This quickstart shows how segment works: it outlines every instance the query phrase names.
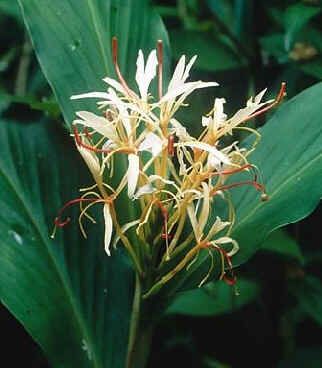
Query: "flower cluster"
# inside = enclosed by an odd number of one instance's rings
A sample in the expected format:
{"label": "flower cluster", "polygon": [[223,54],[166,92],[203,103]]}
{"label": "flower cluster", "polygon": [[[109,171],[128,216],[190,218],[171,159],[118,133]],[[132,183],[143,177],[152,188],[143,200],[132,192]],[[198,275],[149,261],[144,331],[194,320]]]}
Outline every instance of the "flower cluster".
{"label": "flower cluster", "polygon": [[[163,55],[162,42],[158,42],[157,49],[152,51],[145,62],[142,50],[138,52],[136,76],[137,92],[130,88],[120,71],[117,55],[117,41],[114,37],[112,45],[113,62],[118,80],[107,77],[103,80],[108,86],[106,92],[92,92],[70,97],[74,99],[93,98],[98,100],[99,115],[86,111],[77,112],[77,118],[73,123],[73,135],[77,148],[87,165],[95,182],[94,186],[86,189],[82,197],[69,202],[63,207],[55,221],[55,226],[62,227],[70,221],[61,219],[63,211],[71,204],[79,203],[81,210],[79,221],[82,233],[86,236],[83,224],[84,217],[94,222],[88,210],[95,204],[102,203],[105,226],[105,248],[107,255],[120,240],[128,251],[139,275],[147,274],[149,268],[160,269],[172,259],[176,259],[175,264],[152,283],[149,294],[165,283],[181,270],[194,262],[200,250],[207,249],[211,255],[214,250],[220,254],[223,262],[221,277],[233,282],[225,273],[225,263],[231,266],[230,258],[239,250],[238,244],[230,235],[234,220],[234,208],[229,195],[229,190],[240,185],[250,185],[260,192],[262,200],[268,200],[263,184],[259,183],[256,167],[249,163],[247,158],[257,143],[258,138],[251,149],[240,148],[237,141],[231,141],[229,145],[223,146],[222,138],[241,128],[260,137],[257,132],[242,124],[273,107],[283,98],[285,87],[283,83],[277,99],[263,102],[264,91],[247,101],[247,105],[229,118],[224,111],[225,98],[216,98],[212,110],[206,115],[201,117],[200,125],[202,132],[198,138],[191,136],[186,128],[176,117],[176,113],[185,103],[188,96],[195,90],[218,86],[216,82],[187,81],[196,56],[187,61],[184,55],[179,60],[167,89],[163,92]],[[122,191],[127,191],[129,206],[138,204],[140,215],[128,223],[122,224],[122,213],[117,213],[116,204]],[[118,183],[113,177],[117,156],[121,156],[126,163],[126,169]],[[219,198],[228,207],[227,218],[213,217],[213,207]],[[249,175],[249,180],[234,182],[230,178],[241,171]],[[149,92],[150,83],[157,78],[158,98],[153,98]],[[130,239],[128,232],[134,233],[137,240],[135,245]],[[201,283],[206,281],[208,273]]]}

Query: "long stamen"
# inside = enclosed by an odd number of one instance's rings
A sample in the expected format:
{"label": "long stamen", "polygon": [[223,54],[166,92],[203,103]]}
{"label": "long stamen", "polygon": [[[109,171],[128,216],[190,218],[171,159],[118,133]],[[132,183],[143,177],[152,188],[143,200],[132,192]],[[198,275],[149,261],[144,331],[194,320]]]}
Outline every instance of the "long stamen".
{"label": "long stamen", "polygon": [[123,76],[120,70],[118,62],[118,41],[116,36],[115,35],[112,39],[112,54],[113,62],[117,76],[122,86],[128,95],[132,97],[137,97],[137,95],[130,89]]}
{"label": "long stamen", "polygon": [[158,67],[158,91],[159,99],[161,99],[163,94],[163,85],[162,87],[163,81],[163,44],[162,40],[158,40],[157,45],[157,49]]}
{"label": "long stamen", "polygon": [[253,165],[251,164],[246,164],[242,166],[241,167],[229,170],[218,171],[216,172],[210,173],[205,175],[205,179],[206,179],[210,178],[214,176],[225,175],[230,175],[236,173],[241,172],[248,169],[249,168],[253,168]]}
{"label": "long stamen", "polygon": [[[74,124],[73,129],[75,140],[77,145],[82,147],[88,150],[98,153],[105,153],[109,154],[113,152],[113,150],[107,149],[103,149],[83,143],[83,142],[76,126]],[[120,148],[116,150],[114,150],[114,152],[123,153],[127,153],[125,154],[131,153],[135,153],[135,148],[125,147],[124,148]]]}
{"label": "long stamen", "polygon": [[209,249],[210,247],[214,247],[223,257],[223,262],[226,261],[228,265],[230,274],[232,275],[229,278],[224,270],[224,264],[223,266],[223,273],[221,277],[227,284],[232,286],[236,284],[237,280],[237,278],[234,273],[231,258],[224,249],[223,249],[217,245],[212,243],[213,242],[207,242],[205,243],[200,245],[201,248],[205,248]]}
{"label": "long stamen", "polygon": [[100,149],[90,145],[83,143],[77,128],[74,124],[73,129],[75,140],[77,145],[94,152],[101,153],[111,153],[111,150],[107,149]]}
{"label": "long stamen", "polygon": [[54,221],[55,226],[59,227],[63,227],[69,223],[71,219],[68,216],[63,222],[61,219],[63,212],[69,207],[75,204],[81,203],[84,202],[99,202],[103,201],[102,199],[94,198],[77,198],[67,202],[58,212],[58,214]]}
{"label": "long stamen", "polygon": [[255,180],[253,181],[244,181],[230,184],[221,186],[217,188],[215,188],[210,192],[210,196],[215,196],[218,192],[219,191],[227,190],[233,188],[245,185],[250,185],[254,187],[257,190],[261,192],[265,193],[265,186],[259,183]]}

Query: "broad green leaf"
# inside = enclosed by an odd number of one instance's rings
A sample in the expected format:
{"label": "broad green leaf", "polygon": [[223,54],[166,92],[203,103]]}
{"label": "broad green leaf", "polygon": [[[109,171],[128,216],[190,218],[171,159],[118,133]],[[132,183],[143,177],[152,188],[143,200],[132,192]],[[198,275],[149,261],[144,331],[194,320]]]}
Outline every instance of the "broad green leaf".
{"label": "broad green leaf", "polygon": [[308,275],[304,279],[295,281],[297,283],[291,283],[289,288],[291,293],[295,295],[302,310],[308,315],[312,318],[320,325],[322,325],[322,285],[321,280],[316,277]]}
{"label": "broad green leaf", "polygon": [[322,120],[320,112],[320,102],[322,98],[322,82],[301,93],[278,108],[272,117],[260,131],[262,139],[257,148],[250,157],[250,161],[260,168],[270,200],[266,202],[261,202],[259,194],[252,188],[235,189],[232,193],[232,200],[236,207],[236,222],[232,236],[237,239],[240,245],[240,251],[233,257],[236,264],[244,262],[258,249],[263,241],[271,231],[286,224],[296,222],[310,214],[317,205],[322,195]]}
{"label": "broad green leaf", "polygon": [[[15,168],[15,178],[26,191],[23,199],[32,206],[38,206],[37,195],[42,194],[35,226],[40,222],[43,227],[37,231],[43,242],[27,258],[31,265],[27,270],[20,266],[27,263],[24,258],[20,263],[19,280],[24,278],[23,289],[18,288],[14,259],[19,255],[19,247],[7,247],[11,251],[7,267],[13,269],[9,281],[3,276],[2,297],[6,306],[26,327],[36,341],[43,347],[55,367],[123,367],[127,345],[128,324],[131,306],[132,274],[122,260],[122,254],[107,260],[102,248],[103,231],[98,227],[94,230],[96,237],[90,231],[87,241],[80,243],[78,227],[65,230],[66,246],[53,246],[58,255],[51,255],[52,247],[43,240],[48,232],[42,219],[42,211],[51,210],[50,220],[64,201],[72,197],[70,188],[77,188],[81,185],[91,185],[93,180],[82,181],[77,175],[77,160],[75,156],[70,157],[55,140],[52,145],[46,138],[44,150],[47,146],[46,160],[40,167],[36,155],[42,152],[41,134],[35,133],[38,141],[31,141],[26,133],[31,148],[28,152],[23,151],[19,160],[13,161],[17,166],[20,161],[25,169]],[[88,91],[106,90],[106,85],[101,79],[107,75],[113,77],[110,45],[112,36],[119,36],[119,63],[124,75],[133,82],[137,53],[140,47],[145,53],[154,47],[157,39],[165,40],[165,60],[168,60],[167,34],[159,17],[149,6],[147,0],[113,0],[85,0],[80,2],[76,0],[20,0],[20,4],[35,50],[43,71],[55,94],[67,124],[73,120],[75,111],[86,109],[95,109],[95,101],[69,101],[71,95]],[[11,155],[15,153],[14,147],[25,148],[25,142],[17,140],[11,149],[0,157],[12,161]],[[9,231],[20,232],[30,228],[29,223],[16,231],[11,222],[5,222]],[[33,186],[32,179],[43,178],[49,187],[37,188],[37,181]],[[24,306],[31,306],[27,308],[32,311],[36,304],[34,316],[42,314],[40,319],[31,319]],[[133,209],[121,203],[122,213],[131,215]],[[17,209],[16,217],[21,216],[21,208],[12,202],[6,205]],[[3,192],[8,200],[11,187],[4,187]],[[69,190],[64,189],[62,180],[67,180]],[[45,266],[40,271],[36,261]],[[35,213],[31,206],[28,214]],[[40,273],[40,284],[36,283]],[[62,199],[57,193],[65,194]],[[29,163],[22,161],[35,159]],[[28,274],[29,268],[35,271]],[[28,294],[31,287],[34,292]],[[37,151],[31,152],[32,146]],[[29,174],[28,181],[23,183]],[[51,272],[51,262],[54,268]]]}
{"label": "broad green leaf", "polygon": [[1,120],[0,125],[0,273],[0,300],[22,324],[44,350],[53,367],[116,367],[123,368],[126,350],[129,318],[132,294],[131,288],[132,273],[121,251],[114,252],[113,258],[107,257],[103,249],[102,224],[88,225],[88,240],[82,239],[77,223],[78,209],[74,209],[70,215],[72,219],[71,225],[63,231],[58,232],[54,241],[49,237],[58,208],[67,200],[76,197],[80,185],[88,185],[92,182],[88,172],[74,148],[72,142],[61,128],[46,122],[20,124]]}
{"label": "broad green leaf", "polygon": [[169,60],[169,52],[167,34],[160,17],[149,6],[147,0],[54,0],[19,0],[24,15],[24,19],[34,45],[36,53],[43,71],[55,94],[64,116],[66,123],[70,124],[74,118],[75,111],[85,110],[89,109],[94,111],[96,107],[95,101],[85,100],[71,101],[69,96],[90,91],[106,91],[107,85],[101,80],[106,76],[114,77],[114,68],[112,63],[111,46],[111,40],[113,36],[117,36],[119,41],[119,62],[121,70],[132,85],[135,77],[137,52],[140,48],[146,53],[154,48],[157,40],[162,39],[165,45],[165,61]]}
{"label": "broad green leaf", "polygon": [[[173,48],[174,57],[179,58],[182,54],[186,54],[189,58],[195,55],[198,55],[195,66],[203,70],[216,72],[231,69],[239,68],[243,66],[242,62],[235,52],[231,50],[232,49],[218,39],[212,38],[203,33],[199,32],[177,30],[170,32],[170,38]],[[188,43],[185,41],[189,39]]]}
{"label": "broad green leaf", "polygon": [[289,235],[284,231],[280,229],[273,231],[263,243],[261,247],[262,250],[273,252],[285,257],[295,259],[302,263],[304,262],[304,260],[299,244]]}
{"label": "broad green leaf", "polygon": [[166,314],[177,314],[204,317],[207,316],[214,316],[233,312],[244,305],[249,303],[257,297],[259,292],[259,288],[257,284],[251,281],[244,279],[239,279],[237,285],[238,295],[236,295],[234,289],[222,281],[212,282],[201,288],[196,289],[179,293],[167,310]]}

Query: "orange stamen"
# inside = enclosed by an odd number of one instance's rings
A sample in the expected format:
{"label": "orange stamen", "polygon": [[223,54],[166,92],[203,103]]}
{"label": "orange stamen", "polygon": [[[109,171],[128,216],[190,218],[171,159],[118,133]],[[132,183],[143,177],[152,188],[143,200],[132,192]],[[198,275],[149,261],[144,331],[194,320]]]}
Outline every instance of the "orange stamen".
{"label": "orange stamen", "polygon": [[169,135],[168,138],[168,155],[172,157],[173,157],[175,152],[174,145],[175,138],[174,135]]}
{"label": "orange stamen", "polygon": [[122,86],[126,92],[129,96],[138,98],[138,96],[130,89],[123,76],[120,70],[118,62],[118,42],[117,37],[114,36],[112,39],[112,54],[113,62],[117,76]]}
{"label": "orange stamen", "polygon": [[217,188],[214,188],[210,193],[211,196],[215,196],[218,192],[219,191],[227,190],[233,188],[245,185],[250,185],[254,187],[257,190],[261,192],[265,192],[265,186],[259,183],[254,180],[255,181],[244,181],[221,186]]}
{"label": "orange stamen", "polygon": [[55,226],[59,227],[63,227],[69,223],[71,219],[68,216],[63,222],[61,219],[63,213],[66,209],[72,205],[84,202],[101,202],[102,200],[103,199],[91,198],[77,198],[67,202],[58,212],[58,214],[54,221]]}

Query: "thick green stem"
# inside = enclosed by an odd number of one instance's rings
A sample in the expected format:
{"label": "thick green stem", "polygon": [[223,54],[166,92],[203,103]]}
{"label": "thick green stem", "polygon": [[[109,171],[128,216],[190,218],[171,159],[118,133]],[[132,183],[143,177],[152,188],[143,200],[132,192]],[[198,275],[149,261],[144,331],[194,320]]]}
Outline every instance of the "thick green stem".
{"label": "thick green stem", "polygon": [[142,295],[141,282],[140,278],[138,274],[136,274],[136,280],[131,319],[129,335],[128,351],[127,354],[126,368],[144,368],[146,365],[148,359],[150,348],[153,330],[153,323],[146,323],[142,317],[141,313],[142,309]]}

